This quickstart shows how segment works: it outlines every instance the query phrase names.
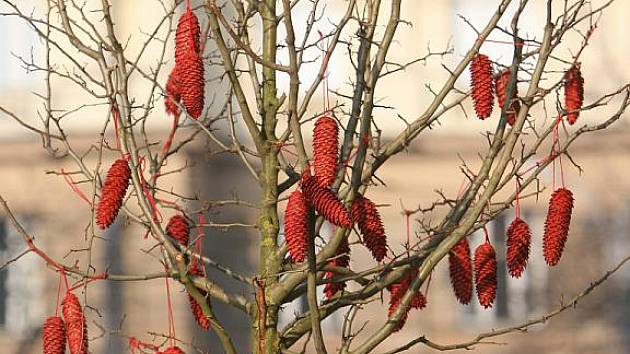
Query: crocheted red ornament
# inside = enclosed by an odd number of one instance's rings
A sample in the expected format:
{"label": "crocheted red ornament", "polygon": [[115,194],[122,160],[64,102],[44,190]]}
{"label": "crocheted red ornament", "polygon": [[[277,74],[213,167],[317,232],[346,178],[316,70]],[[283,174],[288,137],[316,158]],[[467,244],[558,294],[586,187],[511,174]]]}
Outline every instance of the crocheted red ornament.
{"label": "crocheted red ornament", "polygon": [[181,89],[178,74],[175,66],[169,75],[165,88],[165,109],[166,113],[175,116],[179,116],[179,107],[177,104],[181,99]]}
{"label": "crocheted red ornament", "polygon": [[285,213],[285,237],[291,258],[295,262],[303,262],[306,257],[308,246],[308,206],[303,194],[299,190],[295,190],[289,197]]}
{"label": "crocheted red ornament", "polygon": [[451,249],[449,253],[449,274],[453,290],[458,301],[463,304],[468,304],[472,298],[473,284],[473,274],[472,263],[470,255],[470,249],[469,244],[466,238],[461,238]]}
{"label": "crocheted red ornament", "polygon": [[194,118],[198,118],[202,114],[204,103],[204,68],[201,55],[199,42],[200,30],[198,20],[195,14],[188,8],[184,14],[180,17],[177,27],[175,39],[175,55],[177,78],[179,79],[181,96],[182,101],[188,113]]}
{"label": "crocheted red ornament", "polygon": [[474,107],[478,118],[483,120],[491,115],[493,108],[494,96],[493,73],[491,61],[489,60],[488,56],[481,54],[477,54],[470,63],[471,85],[471,95],[474,103]]}
{"label": "crocheted red ornament", "polygon": [[339,129],[336,119],[326,115],[317,119],[315,123],[313,138],[313,149],[315,178],[320,185],[324,187],[330,187],[333,183],[337,174],[338,152],[338,133]]}
{"label": "crocheted red ornament", "polygon": [[66,326],[66,332],[68,344],[71,354],[88,354],[88,336],[87,327],[83,311],[77,297],[72,292],[67,292],[62,302],[62,311]]}
{"label": "crocheted red ornament", "polygon": [[[495,83],[496,92],[499,105],[500,109],[504,107],[509,83],[511,79],[511,73],[509,69],[506,69],[496,78]],[[512,100],[506,112],[507,117],[507,121],[511,126],[515,123],[516,118],[516,114],[520,109],[520,102],[516,99],[518,95],[518,86],[516,85],[513,92],[512,96]]]}
{"label": "crocheted red ornament", "polygon": [[301,182],[301,187],[307,202],[313,206],[317,212],[327,220],[335,225],[346,228],[351,228],[353,223],[348,211],[332,191],[327,188],[323,187],[311,176],[309,171],[305,170],[302,175]]}
{"label": "crocheted red ornament", "polygon": [[[350,258],[350,249],[349,244],[347,238],[344,238],[339,245],[335,253],[334,257],[328,264],[331,266],[342,267],[346,268],[349,266]],[[338,292],[344,289],[346,285],[345,282],[325,283],[324,294],[328,300]],[[332,272],[326,272],[323,279],[330,279],[336,274]]]}
{"label": "crocheted red ornament", "polygon": [[543,251],[545,259],[548,265],[552,266],[556,265],[559,261],[563,252],[568,235],[572,212],[573,204],[573,199],[572,192],[565,188],[560,188],[553,192],[550,201],[544,229],[543,242]]}
{"label": "crocheted red ornament", "polygon": [[530,250],[531,236],[530,230],[528,224],[523,220],[517,217],[513,221],[508,228],[506,238],[506,261],[508,270],[511,276],[515,278],[519,278],[526,267],[527,262]]}
{"label": "crocheted red ornament", "polygon": [[185,247],[188,246],[190,230],[188,222],[186,218],[182,215],[177,214],[171,217],[168,222],[166,227],[166,231],[168,235],[178,241],[179,244]]}
{"label": "crocheted red ornament", "polygon": [[101,193],[101,197],[96,212],[96,223],[101,229],[105,229],[113,223],[120,209],[128,187],[131,173],[127,160],[123,159],[118,159],[113,163],[108,172],[103,185]]}
{"label": "crocheted red ornament", "polygon": [[374,203],[366,197],[357,194],[352,206],[352,217],[354,221],[356,221],[363,237],[363,243],[371,252],[376,261],[382,261],[387,251],[387,240],[383,224],[379,213]]}
{"label": "crocheted red ornament", "polygon": [[[202,329],[207,330],[211,327],[211,322],[209,318],[204,315],[202,308],[196,300],[188,293],[189,302],[192,313],[195,319],[198,324]],[[204,276],[203,270],[199,264],[193,262],[189,269],[189,274],[196,276]],[[202,293],[206,298],[207,306],[211,306],[210,300],[207,294],[202,291]]]}
{"label": "crocheted red ornament", "polygon": [[578,63],[574,65],[565,73],[564,78],[565,107],[568,112],[567,117],[568,122],[572,125],[576,122],[579,116],[579,110],[582,106],[584,98],[584,81],[580,69],[580,64]]}
{"label": "crocheted red ornament", "polygon": [[61,354],[65,353],[66,337],[65,324],[61,317],[55,316],[50,316],[45,322],[42,329],[43,345],[43,354]]}
{"label": "crocheted red ornament", "polygon": [[[388,310],[388,317],[390,318],[400,305],[402,299],[408,290],[410,285],[414,278],[418,276],[418,271],[415,269],[407,272],[398,282],[390,284],[387,288],[390,292],[390,304]],[[419,290],[414,296],[403,314],[394,328],[394,332],[400,331],[404,325],[408,317],[409,310],[413,308],[421,310],[426,307],[427,301],[425,297]]]}
{"label": "crocheted red ornament", "polygon": [[475,281],[477,296],[480,304],[485,308],[492,307],[492,305],[496,295],[497,282],[496,271],[497,267],[496,256],[494,249],[490,243],[487,241],[476,248],[474,258]]}

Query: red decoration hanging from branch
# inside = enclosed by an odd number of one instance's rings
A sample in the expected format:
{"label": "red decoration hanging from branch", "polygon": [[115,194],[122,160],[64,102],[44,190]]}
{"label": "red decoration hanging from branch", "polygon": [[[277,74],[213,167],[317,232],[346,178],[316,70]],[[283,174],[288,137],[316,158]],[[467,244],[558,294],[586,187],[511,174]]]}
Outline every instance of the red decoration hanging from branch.
{"label": "red decoration hanging from branch", "polygon": [[85,317],[77,296],[70,292],[67,292],[62,302],[62,311],[66,326],[67,339],[71,354],[88,354],[88,335]]}
{"label": "red decoration hanging from branch", "polygon": [[333,183],[337,174],[338,158],[338,136],[339,128],[336,120],[328,115],[324,115],[316,120],[313,136],[313,149],[315,178],[320,185],[324,187],[330,187]]}
{"label": "red decoration hanging from branch", "polygon": [[474,264],[475,280],[477,296],[480,304],[485,308],[491,308],[496,295],[497,281],[496,273],[497,265],[495,251],[486,235],[486,241],[475,249]]}
{"label": "red decoration hanging from branch", "polygon": [[308,206],[303,194],[299,190],[295,190],[289,197],[285,213],[285,237],[291,258],[295,262],[303,262],[306,257],[308,245]]}
{"label": "red decoration hanging from branch", "polygon": [[557,265],[562,255],[568,235],[572,212],[574,202],[572,192],[565,188],[558,188],[552,195],[550,199],[548,211],[545,223],[543,239],[543,251],[546,262],[551,266]]}
{"label": "red decoration hanging from branch", "polygon": [[352,227],[352,220],[349,212],[337,198],[335,194],[330,190],[322,186],[311,176],[309,171],[305,170],[302,175],[301,182],[302,190],[307,201],[309,203],[314,207],[316,211],[328,221],[338,226],[346,228]]}
{"label": "red decoration hanging from branch", "polygon": [[463,304],[468,304],[472,298],[473,282],[473,271],[469,244],[466,238],[463,238],[455,244],[449,253],[449,270],[450,280],[456,297],[459,302]]}
{"label": "red decoration hanging from branch", "polygon": [[572,125],[577,121],[584,98],[584,81],[580,69],[580,63],[576,63],[564,74],[564,91],[565,107],[568,112],[567,117],[568,122]]}
{"label": "red decoration hanging from branch", "polygon": [[[511,79],[511,73],[509,69],[506,69],[496,78],[495,83],[496,92],[499,105],[500,109],[503,110],[505,103],[509,83]],[[508,108],[506,112],[507,122],[511,125],[515,124],[516,116],[520,108],[520,102],[516,99],[518,95],[518,86],[516,85],[513,90],[512,99]]]}
{"label": "red decoration hanging from branch", "polygon": [[371,252],[375,260],[379,262],[382,261],[386,254],[387,250],[387,240],[383,224],[378,210],[373,202],[364,196],[357,195],[352,206],[352,217],[354,221],[356,221],[363,237],[363,243]]}
{"label": "red decoration hanging from branch", "polygon": [[61,317],[57,316],[50,316],[45,322],[42,329],[43,347],[43,354],[61,354],[65,353],[66,341],[66,335],[65,324]]}
{"label": "red decoration hanging from branch", "polygon": [[204,103],[204,68],[200,50],[200,45],[199,41],[200,33],[199,23],[196,16],[188,6],[186,11],[180,18],[177,27],[175,39],[175,59],[176,63],[175,72],[175,77],[179,80],[181,96],[182,101],[188,113],[194,118],[198,118],[202,114]]}
{"label": "red decoration hanging from branch", "polygon": [[470,65],[471,83],[471,95],[474,103],[474,107],[478,118],[483,120],[491,115],[493,109],[494,95],[493,73],[492,64],[487,55],[479,54],[473,58]]}
{"label": "red decoration hanging from branch", "polygon": [[96,224],[102,229],[108,228],[114,221],[122,205],[126,192],[128,188],[131,175],[131,171],[127,159],[119,159],[113,163],[108,172],[102,189],[101,196],[96,212]]}
{"label": "red decoration hanging from branch", "polygon": [[519,278],[524,270],[525,270],[530,251],[531,235],[529,227],[527,223],[519,217],[516,217],[509,226],[506,237],[506,261],[508,270],[511,276],[515,278]]}

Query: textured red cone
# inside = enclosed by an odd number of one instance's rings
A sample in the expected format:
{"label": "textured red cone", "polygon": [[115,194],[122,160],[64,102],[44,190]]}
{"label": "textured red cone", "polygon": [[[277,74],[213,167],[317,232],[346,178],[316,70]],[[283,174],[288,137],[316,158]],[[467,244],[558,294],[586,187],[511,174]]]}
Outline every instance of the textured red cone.
{"label": "textured red cone", "polygon": [[584,81],[580,69],[580,64],[578,63],[570,68],[564,75],[564,79],[565,107],[568,112],[567,117],[568,122],[572,125],[576,122],[579,116],[579,110],[582,106],[584,98]]}
{"label": "textured red cone", "polygon": [[176,346],[168,348],[163,352],[157,353],[160,354],[185,354],[183,350]]}
{"label": "textured red cone", "polygon": [[[349,254],[350,250],[349,244],[347,238],[344,238],[339,245],[337,249],[335,254],[335,258],[328,263],[329,265],[338,267],[342,267],[346,268],[349,266],[350,258]],[[335,282],[333,283],[326,283],[324,290],[324,294],[328,300],[338,292],[344,289],[346,285],[345,282]],[[336,275],[332,272],[326,272],[323,279],[329,279]]]}
{"label": "textured red cone", "polygon": [[182,101],[188,113],[194,118],[198,118],[202,114],[204,103],[204,68],[200,51],[200,46],[199,42],[200,30],[198,20],[195,14],[189,9],[180,17],[177,27],[175,41],[175,56],[177,77],[179,80]]}
{"label": "textured red cone", "polygon": [[491,115],[493,107],[494,97],[493,71],[491,62],[487,56],[482,54],[477,54],[470,63],[471,83],[471,95],[473,99],[475,111],[479,119],[483,119],[487,118]]}
{"label": "textured red cone", "polygon": [[308,243],[308,206],[303,194],[299,190],[295,190],[289,197],[285,214],[285,237],[291,258],[295,262],[303,262],[306,258]]}
{"label": "textured red cone", "polygon": [[87,327],[83,311],[77,297],[72,292],[67,292],[62,302],[62,311],[66,326],[66,332],[68,345],[70,349],[71,354],[88,354],[88,336]]}
{"label": "textured red cone", "polygon": [[470,255],[470,249],[469,244],[466,238],[463,238],[455,244],[449,253],[449,270],[450,280],[456,297],[459,302],[463,304],[468,304],[472,298],[473,282],[473,274],[472,263]]}
{"label": "textured red cone", "polygon": [[327,188],[321,186],[310,174],[306,169],[302,175],[301,184],[302,190],[307,201],[309,203],[314,207],[316,211],[328,221],[338,226],[348,228],[352,227],[352,220],[348,211],[344,206],[337,198],[334,193]]}
{"label": "textured red cone", "polygon": [[179,107],[177,104],[181,98],[181,89],[178,74],[175,66],[171,72],[168,77],[165,89],[165,109],[166,113],[175,116],[179,115]]}
{"label": "textured red cone", "polygon": [[563,252],[568,235],[572,212],[573,204],[573,199],[572,192],[565,188],[558,188],[552,195],[549,204],[547,216],[545,223],[543,239],[543,251],[546,262],[551,266],[556,265],[559,261]]}
{"label": "textured red cone", "polygon": [[96,223],[101,229],[105,229],[113,223],[120,209],[128,187],[131,173],[127,160],[123,159],[119,159],[113,163],[108,172],[104,182],[99,203],[96,212]]}
{"label": "textured red cone", "polygon": [[185,247],[188,246],[190,230],[188,222],[184,216],[179,214],[171,217],[166,227],[166,231],[168,235],[178,241],[179,244]]}
{"label": "textured red cone", "polygon": [[[188,295],[191,311],[195,319],[198,324],[202,329],[207,330],[211,327],[211,321],[204,315],[202,308],[190,294]],[[201,266],[197,264],[192,264],[189,269],[189,274],[197,276],[203,276],[204,274]],[[206,299],[208,306],[211,306],[210,300],[206,293],[201,292],[206,296]]]}
{"label": "textured red cone", "polygon": [[[408,290],[411,283],[415,277],[417,277],[418,272],[416,269],[409,271],[397,282],[389,285],[388,289],[390,292],[390,299],[388,311],[388,317],[391,317],[400,305],[402,299]],[[404,325],[408,317],[409,310],[413,308],[416,309],[423,309],[427,303],[426,297],[419,290],[414,296],[403,314],[394,328],[394,332],[400,331]]]}
{"label": "textured red cone", "polygon": [[528,224],[523,220],[517,217],[513,221],[508,228],[506,238],[506,261],[508,270],[511,276],[515,278],[519,278],[526,267],[527,262],[530,250],[531,236],[530,230]]}
{"label": "textured red cone", "polygon": [[[503,109],[505,102],[509,83],[511,79],[511,74],[509,69],[505,69],[499,76],[495,81],[495,85],[497,97],[500,109]],[[520,108],[520,103],[516,99],[518,95],[518,86],[515,86],[514,91],[512,95],[512,100],[506,112],[507,118],[507,122],[512,126],[515,122],[516,118],[516,114]]]}
{"label": "textured red cone", "polygon": [[333,183],[335,179],[337,171],[338,155],[338,126],[337,122],[334,118],[325,115],[317,119],[314,130],[313,141],[314,168],[316,181],[323,187],[330,187]]}
{"label": "textured red cone", "polygon": [[477,296],[480,304],[485,308],[492,307],[492,305],[496,295],[497,282],[496,271],[497,267],[496,256],[494,249],[490,243],[487,241],[476,248],[475,252],[474,261],[475,280]]}
{"label": "textured red cone", "polygon": [[355,199],[352,206],[352,219],[356,221],[363,237],[363,243],[371,252],[376,261],[382,261],[387,251],[387,240],[383,224],[379,213],[375,205],[372,201],[365,197],[358,195]]}
{"label": "textured red cone", "polygon": [[42,329],[43,345],[43,354],[61,354],[65,353],[66,337],[65,324],[61,317],[55,316],[50,316],[45,322]]}

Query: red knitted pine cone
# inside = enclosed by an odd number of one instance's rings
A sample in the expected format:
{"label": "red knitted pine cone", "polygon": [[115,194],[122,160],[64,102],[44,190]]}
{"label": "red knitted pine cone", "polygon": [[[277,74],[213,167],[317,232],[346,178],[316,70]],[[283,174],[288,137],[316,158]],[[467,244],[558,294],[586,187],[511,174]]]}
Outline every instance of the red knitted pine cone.
{"label": "red knitted pine cone", "polygon": [[523,220],[517,217],[513,221],[510,225],[507,231],[506,242],[506,261],[508,270],[511,276],[515,278],[519,278],[526,267],[527,262],[530,250],[531,236],[530,230],[528,224]]}
{"label": "red knitted pine cone", "polygon": [[326,115],[316,119],[313,137],[314,168],[316,181],[323,187],[330,187],[333,183],[337,174],[338,152],[338,125],[336,119]]}
{"label": "red knitted pine cone", "polygon": [[295,190],[289,197],[285,214],[285,237],[291,258],[295,262],[303,262],[306,257],[308,245],[308,206],[303,194],[299,190]]}
{"label": "red knitted pine cone", "polygon": [[179,115],[179,107],[177,104],[181,98],[181,89],[178,74],[175,66],[169,75],[165,89],[165,109],[166,113],[175,116]]}
{"label": "red knitted pine cone", "polygon": [[[344,238],[339,245],[335,253],[335,257],[328,264],[332,266],[341,267],[347,268],[349,266],[350,258],[349,254],[350,250],[349,244],[347,238]],[[333,283],[326,283],[324,290],[325,295],[328,300],[333,296],[339,291],[344,290],[346,285],[345,282],[335,282]],[[336,274],[332,272],[326,272],[323,279],[330,279]]]}
{"label": "red knitted pine cone", "polygon": [[177,214],[170,218],[166,227],[166,231],[168,235],[178,241],[179,244],[185,247],[188,246],[190,230],[188,222],[186,218],[182,215]]}
{"label": "red knitted pine cone", "polygon": [[[388,286],[388,290],[390,291],[390,305],[388,309],[388,317],[391,317],[400,305],[402,299],[409,288],[411,283],[418,273],[418,270],[411,270],[399,281]],[[427,303],[426,297],[419,290],[414,296],[403,314],[394,328],[394,332],[399,331],[404,325],[408,317],[409,310],[412,308],[417,309],[423,309]]]}
{"label": "red knitted pine cone", "polygon": [[177,77],[179,78],[181,95],[182,101],[188,112],[193,118],[197,118],[201,115],[204,104],[204,68],[200,52],[199,41],[200,32],[198,20],[195,14],[189,9],[180,17],[177,27],[175,41],[175,56]]}
{"label": "red knitted pine cone", "polygon": [[[504,106],[508,88],[511,78],[511,73],[509,69],[505,69],[499,76],[495,81],[495,85],[497,97],[500,109],[502,110]],[[516,114],[520,108],[520,102],[516,99],[518,95],[518,86],[516,85],[513,92],[512,96],[512,100],[506,112],[507,118],[507,122],[512,126],[515,122],[516,118]]]}
{"label": "red knitted pine cone", "polygon": [[470,255],[470,249],[469,244],[466,238],[461,238],[451,249],[449,253],[449,270],[450,280],[456,297],[459,302],[463,304],[468,304],[472,298],[473,282],[473,276],[472,263]]}
{"label": "red knitted pine cone", "polygon": [[[211,326],[211,321],[204,315],[202,308],[196,300],[188,293],[189,302],[192,314],[200,327],[205,330],[208,330]],[[204,276],[203,270],[199,264],[193,263],[189,268],[189,274],[196,276]],[[202,291],[202,295],[206,296],[206,301],[209,307],[211,305],[210,300],[206,293]]]}
{"label": "red knitted pine cone", "polygon": [[104,182],[99,203],[96,212],[96,223],[101,229],[105,229],[113,223],[120,209],[128,187],[131,173],[127,160],[123,159],[119,159],[113,163],[108,172]]}
{"label": "red knitted pine cone", "polygon": [[579,110],[582,106],[584,98],[584,81],[580,69],[580,64],[578,63],[573,66],[564,74],[565,108],[568,112],[567,117],[568,122],[572,125],[576,122],[579,116]]}
{"label": "red knitted pine cone", "polygon": [[549,204],[547,216],[545,223],[543,241],[543,251],[546,262],[551,266],[556,265],[559,261],[563,252],[568,235],[572,212],[573,204],[573,199],[572,192],[565,188],[558,188],[552,195]]}
{"label": "red knitted pine cone", "polygon": [[155,354],[185,354],[183,350],[176,346],[172,347],[167,348],[164,352],[159,352]]}
{"label": "red knitted pine cone", "polygon": [[475,252],[474,261],[475,280],[477,296],[480,304],[485,308],[492,307],[492,305],[496,295],[497,282],[496,271],[497,267],[496,256],[494,249],[490,243],[487,241],[476,248]]}
{"label": "red knitted pine cone", "polygon": [[351,228],[353,224],[349,212],[337,198],[333,192],[327,188],[320,185],[310,174],[306,169],[302,175],[301,184],[302,190],[307,201],[309,203],[314,207],[316,211],[328,221],[338,226],[346,228]]}
{"label": "red knitted pine cone", "polygon": [[363,243],[371,252],[376,261],[382,261],[387,251],[387,240],[383,224],[379,213],[375,205],[372,201],[365,197],[358,195],[355,199],[352,206],[352,217],[357,223],[363,237]]}
{"label": "red knitted pine cone", "polygon": [[65,324],[61,317],[55,316],[51,316],[44,323],[42,332],[43,340],[43,354],[61,354],[65,353],[66,337]]}
{"label": "red knitted pine cone", "polygon": [[471,62],[470,66],[471,80],[471,93],[474,103],[474,107],[478,118],[483,120],[491,115],[493,107],[494,97],[493,72],[491,62],[487,56],[479,53]]}
{"label": "red knitted pine cone", "polygon": [[66,326],[66,332],[68,344],[71,354],[88,354],[88,336],[87,327],[83,311],[77,297],[69,291],[65,296],[62,302],[62,311]]}

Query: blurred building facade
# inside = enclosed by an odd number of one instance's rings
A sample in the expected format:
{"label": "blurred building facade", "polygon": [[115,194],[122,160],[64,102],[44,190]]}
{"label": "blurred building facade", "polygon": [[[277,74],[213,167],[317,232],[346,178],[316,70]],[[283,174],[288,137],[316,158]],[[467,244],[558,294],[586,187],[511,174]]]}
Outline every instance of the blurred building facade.
{"label": "blurred building facade", "polygon": [[[491,310],[483,310],[474,302],[468,306],[459,306],[451,292],[446,265],[441,263],[432,276],[427,309],[412,313],[404,330],[390,338],[391,349],[421,335],[440,343],[459,342],[495,328],[515,324],[544,313],[578,292],[628,254],[630,238],[630,126],[626,116],[610,130],[584,136],[570,152],[584,170],[581,174],[565,160],[566,185],[574,191],[576,205],[566,252],[557,268],[548,268],[543,261],[541,246],[542,228],[552,181],[550,172],[540,180],[547,185],[539,199],[528,197],[522,202],[523,214],[533,228],[532,258],[522,279],[511,279],[500,266],[498,300]],[[55,159],[46,154],[40,143],[4,115],[0,121],[0,177],[3,181],[0,193],[42,248],[55,258],[84,268],[89,258],[99,271],[141,275],[161,271],[159,260],[138,250],[149,250],[155,243],[120,216],[117,224],[96,240],[86,240],[86,229],[91,219],[90,207],[72,191],[63,177],[49,172],[75,169],[70,159]],[[498,117],[481,122],[456,110],[441,121],[442,125],[390,161],[378,175],[388,186],[372,188],[367,194],[379,204],[392,248],[400,253],[406,234],[401,204],[408,208],[428,205],[437,197],[435,189],[455,197],[464,177],[457,170],[462,158],[473,167],[486,146],[480,132],[491,129]],[[549,322],[531,329],[529,334],[515,334],[498,339],[510,347],[490,345],[476,349],[485,353],[528,353],[534,351],[549,353],[629,353],[630,271],[624,269],[573,309]],[[89,285],[87,294],[81,293],[90,306],[87,311],[92,353],[126,353],[128,335],[151,341],[168,332],[164,278],[138,282],[96,282]],[[32,253],[0,271],[0,344],[6,353],[40,353],[39,328],[44,318],[54,313],[59,277]],[[456,15],[461,14],[477,25],[488,19],[496,0],[408,1],[404,18],[414,23],[413,27],[402,26],[391,57],[402,61],[426,54],[427,42],[436,50],[451,40],[456,51],[444,60],[456,62],[475,36]],[[212,145],[197,144],[168,160],[168,170],[194,163],[192,168],[163,177],[163,189],[173,188],[183,195],[197,195],[201,201],[236,198],[256,203],[257,186],[237,160],[211,153]],[[587,76],[587,103],[620,83],[630,81],[630,73],[623,72],[630,50],[616,42],[627,29],[630,2],[618,2],[603,18],[584,58],[583,71]],[[18,75],[20,63],[6,53],[27,54],[31,47],[39,45],[37,38],[8,35],[27,32],[15,19],[0,18],[0,62],[13,69],[0,74],[0,105],[37,124],[36,112],[41,104],[30,92],[41,88],[41,75]],[[423,85],[437,86],[447,77],[438,60],[410,68],[401,76],[385,79],[379,89],[388,105],[397,107],[403,117],[413,119],[431,99]],[[258,257],[256,233],[246,228],[207,229],[203,248],[209,257],[247,275],[254,275]],[[189,338],[203,352],[219,352],[215,338],[198,331],[189,312],[187,298],[179,285],[171,282],[174,316],[178,336]],[[153,0],[136,0],[116,3],[115,14],[121,33],[132,33],[154,24],[151,17],[137,13],[160,13]],[[250,334],[246,316],[215,301],[216,313],[233,334],[240,352],[248,352]],[[74,117],[68,123],[73,134],[71,142],[78,151],[85,151],[99,140],[97,133],[103,121]],[[0,261],[4,263],[24,251],[25,246],[3,214],[0,220]],[[206,217],[216,223],[236,221],[255,223],[254,209],[230,208],[210,211]],[[357,323],[367,322],[366,333],[385,322],[387,294],[383,304],[369,304]],[[490,227],[490,235],[499,255],[503,254],[505,229],[512,219],[514,210],[507,210]],[[391,111],[376,111],[386,138],[405,127]],[[338,334],[343,318],[343,312],[324,321],[324,330],[332,348],[339,344]],[[209,269],[211,277],[230,291],[252,297],[250,288]],[[339,58],[332,61],[331,86],[343,87],[348,69]],[[540,4],[532,4],[523,26],[535,36],[540,26]],[[68,86],[55,101],[58,107],[76,107],[78,90]],[[371,264],[369,255],[359,246],[353,247],[352,269],[363,269]],[[510,62],[510,47],[496,43],[485,48],[497,61]],[[307,307],[300,298],[284,308],[281,319],[284,324]],[[152,133],[158,141],[166,134],[164,116],[151,116]],[[599,122],[610,110],[606,108],[582,116],[583,122]],[[134,35],[129,43],[129,53],[139,49],[142,37]],[[77,185],[91,199],[91,183]],[[472,248],[482,239],[478,235],[471,237]],[[103,162],[106,166],[116,157],[108,154]],[[86,166],[96,166],[96,160],[86,159]],[[93,241],[92,253],[83,251]],[[411,352],[423,352],[429,349],[417,347]],[[413,222],[411,233],[419,231]]]}

